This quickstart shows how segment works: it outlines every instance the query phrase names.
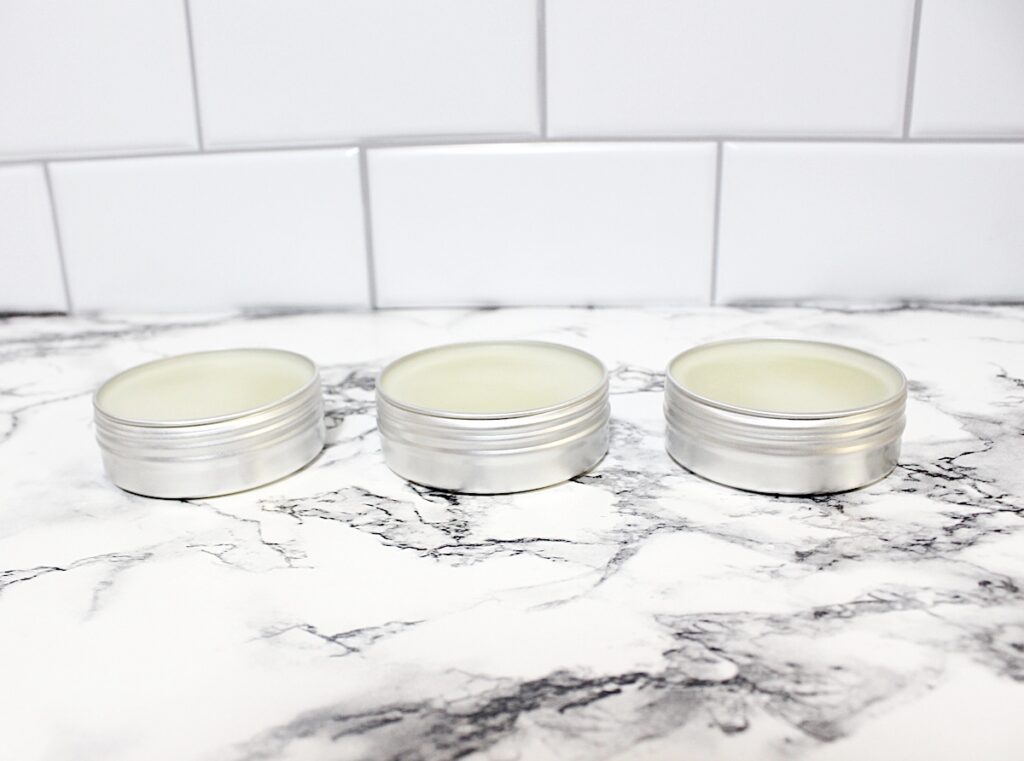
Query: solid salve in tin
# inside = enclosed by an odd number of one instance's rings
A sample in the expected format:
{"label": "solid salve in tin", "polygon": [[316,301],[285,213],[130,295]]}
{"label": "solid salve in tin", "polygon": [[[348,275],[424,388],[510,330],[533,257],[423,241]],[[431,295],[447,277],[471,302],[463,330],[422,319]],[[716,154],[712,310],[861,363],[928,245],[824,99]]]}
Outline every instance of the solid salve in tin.
{"label": "solid salve in tin", "polygon": [[849,347],[823,342],[777,339],[743,339],[705,344],[681,353],[669,363],[666,385],[667,452],[689,470],[712,481],[750,491],[795,495],[839,492],[861,487],[885,477],[896,465],[905,422],[906,380],[898,368],[878,357]]}
{"label": "solid salve in tin", "polygon": [[444,345],[420,351],[398,359],[383,370],[377,385],[377,413],[385,461],[394,472],[410,481],[438,489],[483,494],[524,491],[562,482],[593,468],[607,452],[609,410],[607,373],[601,362],[590,354],[559,344],[530,341],[497,341]]}
{"label": "solid salve in tin", "polygon": [[305,466],[322,450],[325,437],[322,394],[318,369],[312,361],[300,354],[274,349],[233,349],[180,355],[146,363],[120,373],[103,384],[93,397],[96,433],[106,471],[113,482],[125,490],[148,496],[171,498],[203,497],[240,491],[274,481]]}

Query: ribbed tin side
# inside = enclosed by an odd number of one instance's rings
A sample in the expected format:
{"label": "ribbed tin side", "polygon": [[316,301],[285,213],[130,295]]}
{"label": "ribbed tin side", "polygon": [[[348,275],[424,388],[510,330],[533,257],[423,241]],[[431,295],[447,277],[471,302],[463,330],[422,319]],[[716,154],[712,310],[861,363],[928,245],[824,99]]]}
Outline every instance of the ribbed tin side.
{"label": "ribbed tin side", "polygon": [[317,372],[301,390],[279,402],[247,414],[243,412],[229,419],[195,424],[171,425],[149,425],[113,418],[94,405],[96,436],[107,472],[115,484],[129,491],[149,496],[176,498],[212,496],[243,490],[274,481],[304,466],[322,449],[325,437],[321,383]]}
{"label": "ribbed tin side", "polygon": [[722,484],[756,492],[797,495],[838,492],[858,488],[883,478],[895,467],[905,423],[906,384],[899,393],[877,405],[839,413],[788,415],[730,408],[692,395],[667,371],[665,389],[666,449],[677,462],[699,475]]}
{"label": "ribbed tin side", "polygon": [[607,453],[610,412],[607,376],[599,386],[583,396],[549,408],[506,415],[448,415],[407,407],[390,399],[378,388],[376,396],[378,423],[385,460],[391,469],[407,480],[435,488],[466,493],[486,494],[525,491],[565,481],[592,468]]}

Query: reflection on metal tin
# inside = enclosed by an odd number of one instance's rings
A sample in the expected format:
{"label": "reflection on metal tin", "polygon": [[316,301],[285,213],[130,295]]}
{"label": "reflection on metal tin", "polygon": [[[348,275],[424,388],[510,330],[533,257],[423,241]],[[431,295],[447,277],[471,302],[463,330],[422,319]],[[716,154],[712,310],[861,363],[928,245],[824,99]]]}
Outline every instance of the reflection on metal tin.
{"label": "reflection on metal tin", "polygon": [[698,475],[722,484],[755,492],[795,495],[841,492],[865,486],[888,475],[896,465],[905,424],[906,378],[894,365],[866,352],[830,343],[779,339],[744,339],[706,344],[686,351],[671,360],[666,375],[665,410],[667,425],[667,451],[677,462]]}
{"label": "reflection on metal tin", "polygon": [[501,341],[453,344],[426,349],[398,359],[383,370],[377,385],[377,414],[385,461],[394,472],[410,481],[437,489],[476,494],[489,494],[525,491],[563,482],[594,467],[607,452],[609,415],[608,382],[605,366],[590,354],[559,344],[530,341]]}
{"label": "reflection on metal tin", "polygon": [[195,498],[230,493],[269,483],[302,468],[322,450],[325,434],[320,378],[315,363],[300,354],[272,349],[237,349],[187,354],[154,361],[126,370],[104,383],[93,397],[96,433],[107,474],[116,485],[132,493],[165,498]]}

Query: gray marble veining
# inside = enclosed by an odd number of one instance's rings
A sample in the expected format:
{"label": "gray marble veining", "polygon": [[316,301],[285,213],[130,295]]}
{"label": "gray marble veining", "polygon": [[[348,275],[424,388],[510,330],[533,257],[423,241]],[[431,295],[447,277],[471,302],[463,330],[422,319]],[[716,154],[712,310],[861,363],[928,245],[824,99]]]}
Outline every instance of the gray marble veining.
{"label": "gray marble veining", "polygon": [[[219,759],[837,759],[1020,759],[1024,744],[1024,308],[980,306],[890,309],[505,310],[134,318],[8,318],[0,327],[0,755],[13,759]],[[734,491],[701,480],[677,467],[663,450],[662,369],[671,355],[700,341],[743,336],[817,337],[865,348],[897,363],[912,381],[901,465],[891,477],[862,491],[822,498],[777,498]],[[372,400],[376,369],[406,351],[443,341],[527,337],[569,343],[598,354],[612,369],[613,445],[596,470],[561,486],[513,496],[461,497],[411,486],[389,472],[381,461]],[[208,500],[152,500],[121,492],[104,479],[92,431],[90,394],[103,379],[129,365],[168,354],[232,346],[278,346],[306,353],[323,367],[330,443],[315,463],[294,476],[254,491]]]}

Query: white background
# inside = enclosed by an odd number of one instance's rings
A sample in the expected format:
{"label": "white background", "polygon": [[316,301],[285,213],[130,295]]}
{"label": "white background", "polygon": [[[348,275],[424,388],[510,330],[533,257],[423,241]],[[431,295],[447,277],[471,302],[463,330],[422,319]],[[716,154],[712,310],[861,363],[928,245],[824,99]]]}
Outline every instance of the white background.
{"label": "white background", "polygon": [[192,310],[243,307],[329,307],[572,304],[693,304],[780,301],[1024,300],[1024,0],[260,0],[0,0],[0,311]]}

